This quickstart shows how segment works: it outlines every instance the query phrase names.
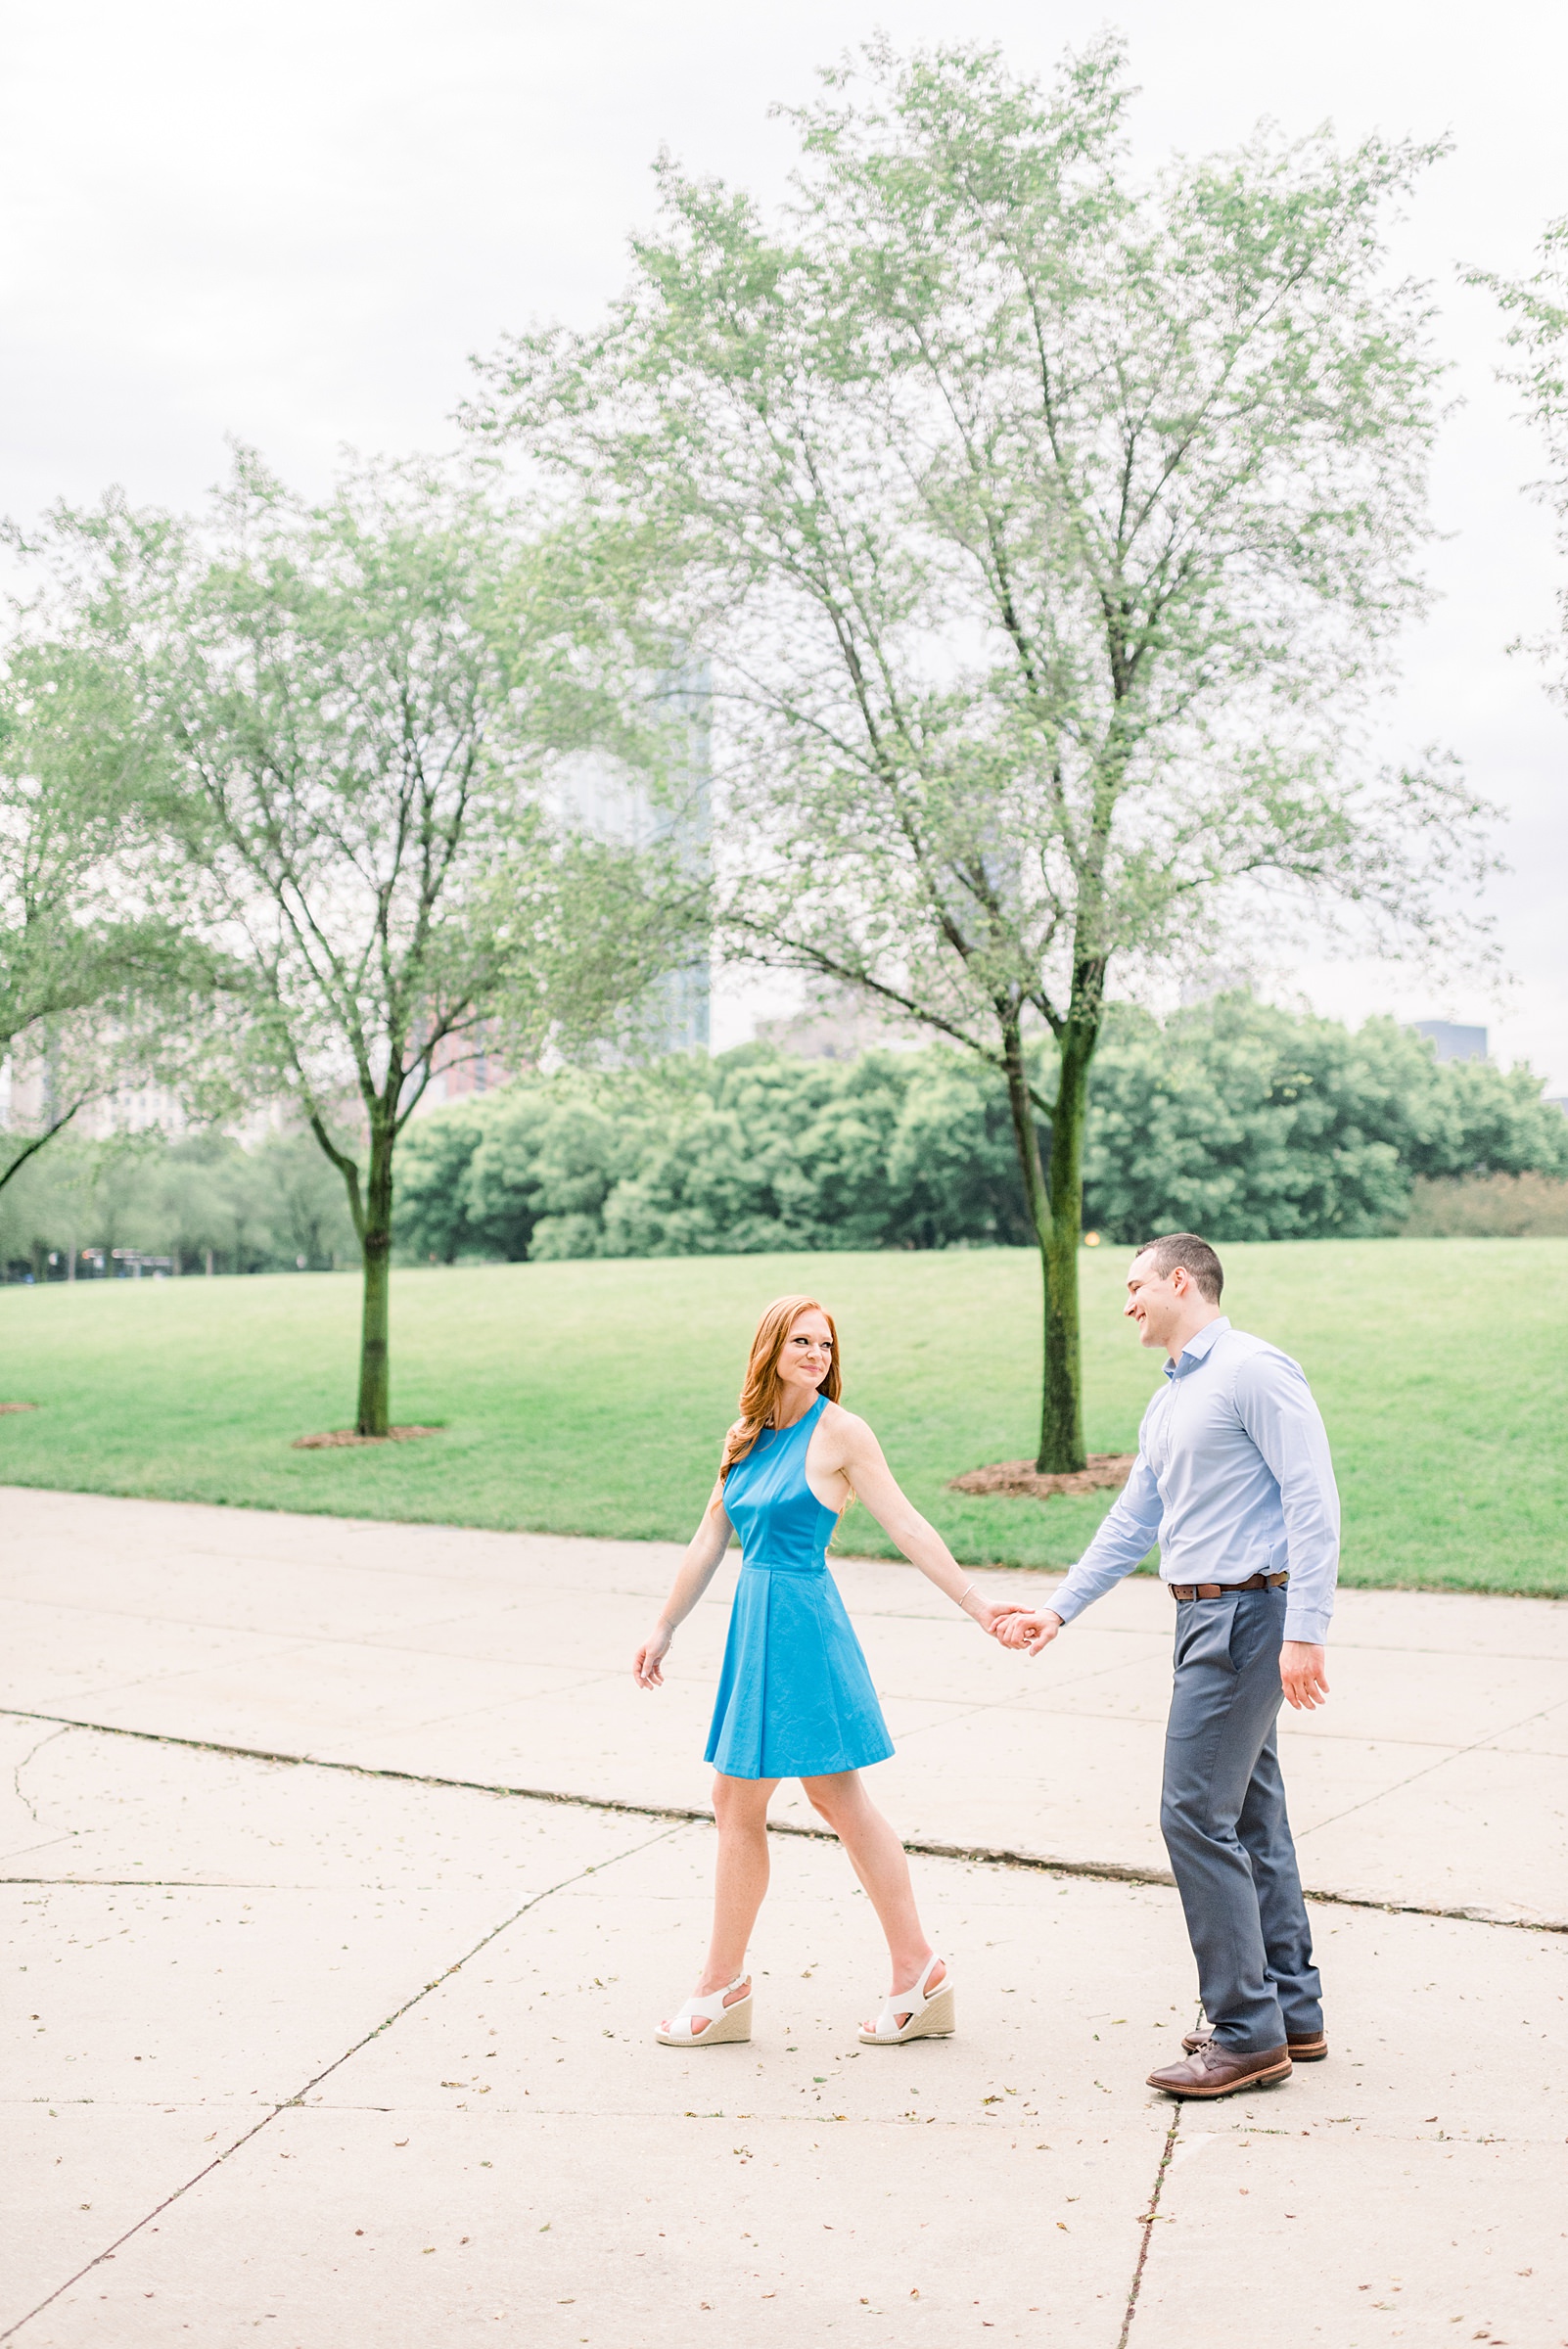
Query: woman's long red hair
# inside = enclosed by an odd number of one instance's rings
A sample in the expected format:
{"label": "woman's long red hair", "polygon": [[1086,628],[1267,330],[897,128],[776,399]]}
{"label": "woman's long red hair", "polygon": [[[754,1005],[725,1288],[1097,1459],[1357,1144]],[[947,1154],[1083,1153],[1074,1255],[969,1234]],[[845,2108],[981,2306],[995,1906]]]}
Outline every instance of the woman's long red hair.
{"label": "woman's long red hair", "polygon": [[842,1385],[838,1335],[832,1314],[813,1297],[793,1294],[774,1301],[762,1313],[754,1338],[739,1403],[740,1417],[725,1438],[720,1473],[721,1482],[735,1463],[750,1451],[764,1427],[773,1423],[783,1394],[778,1365],[794,1321],[806,1311],[821,1313],[828,1323],[833,1343],[828,1372],[818,1391],[830,1401],[838,1402]]}

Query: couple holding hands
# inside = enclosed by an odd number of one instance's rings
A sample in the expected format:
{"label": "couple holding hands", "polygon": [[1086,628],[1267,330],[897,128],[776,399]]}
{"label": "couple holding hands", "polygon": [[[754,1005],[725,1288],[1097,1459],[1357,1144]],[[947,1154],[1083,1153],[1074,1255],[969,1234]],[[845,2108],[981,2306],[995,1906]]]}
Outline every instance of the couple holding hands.
{"label": "couple holding hands", "polygon": [[851,1497],[857,1497],[929,1581],[1004,1646],[1037,1654],[1159,1543],[1162,1574],[1176,1600],[1175,1675],[1161,1822],[1187,1921],[1209,2031],[1189,2033],[1181,2058],[1150,2075],[1150,2084],[1177,2097],[1212,2097],[1289,2077],[1293,2064],[1326,2055],[1320,1997],[1274,1741],[1280,1700],[1311,1710],[1327,1696],[1323,1648],[1338,1564],[1338,1503],[1323,1425],[1299,1365],[1265,1342],[1233,1329],[1220,1310],[1223,1274],[1216,1252],[1195,1234],[1174,1233],[1139,1247],[1129,1272],[1127,1308],[1145,1345],[1166,1352],[1165,1381],[1145,1411],[1130,1480],[1046,1609],[996,1603],[980,1592],[899,1489],[868,1425],[839,1405],[843,1373],[832,1316],[813,1299],[786,1296],[762,1314],[714,1492],[654,1632],[634,1658],[638,1684],[654,1689],[674,1632],[701,1598],[736,1532],[743,1553],[708,1747],[718,1834],[713,1940],[695,1994],[657,2033],[662,2044],[684,2048],[750,2040],[753,2001],[745,1955],[769,1877],[766,1808],[779,1780],[794,1776],[845,1847],[888,1940],[892,1989],[878,2016],[858,2030],[867,2047],[948,2034],[955,2028],[954,1976],[921,1929],[904,1850],[858,1774],[894,1751],[861,1649],[826,1562],[827,1543]]}

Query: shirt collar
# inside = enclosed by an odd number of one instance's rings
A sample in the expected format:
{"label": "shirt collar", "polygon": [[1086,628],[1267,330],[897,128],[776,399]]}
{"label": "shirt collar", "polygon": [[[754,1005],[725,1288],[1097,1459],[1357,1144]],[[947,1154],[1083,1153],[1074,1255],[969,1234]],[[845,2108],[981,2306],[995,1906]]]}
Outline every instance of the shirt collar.
{"label": "shirt collar", "polygon": [[1200,1329],[1186,1345],[1175,1363],[1168,1359],[1164,1366],[1164,1373],[1169,1380],[1184,1376],[1201,1364],[1221,1336],[1229,1331],[1231,1324],[1226,1316],[1220,1315]]}

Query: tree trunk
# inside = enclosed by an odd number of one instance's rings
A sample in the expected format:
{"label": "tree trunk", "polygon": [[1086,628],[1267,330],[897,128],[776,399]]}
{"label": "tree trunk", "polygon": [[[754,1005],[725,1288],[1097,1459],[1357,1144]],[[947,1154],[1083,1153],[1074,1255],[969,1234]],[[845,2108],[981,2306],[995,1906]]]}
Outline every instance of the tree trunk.
{"label": "tree trunk", "polygon": [[1051,1219],[1044,1250],[1046,1298],[1041,1433],[1037,1465],[1041,1472],[1068,1472],[1082,1468],[1086,1460],[1083,1417],[1083,1381],[1079,1282],[1079,1257],[1082,1235],[1083,1156],[1092,1040],[1079,1036],[1071,1022],[1062,1039],[1057,1094],[1051,1126],[1050,1174]]}
{"label": "tree trunk", "polygon": [[363,1262],[363,1301],[357,1432],[363,1436],[386,1437],[390,1424],[390,1257],[392,1241],[392,1173],[394,1134],[377,1118],[371,1126],[369,1165],[360,1233]]}
{"label": "tree trunk", "polygon": [[1041,1257],[1043,1365],[1040,1433],[1037,1466],[1043,1473],[1070,1473],[1085,1465],[1078,1259],[1082,1236],[1083,1159],[1090,1065],[1098,1036],[1102,973],[1098,965],[1084,964],[1077,972],[1072,1007],[1059,1041],[1058,1088],[1051,1121],[1048,1183],[1042,1163],[1020,1029],[1015,1023],[1003,1026],[1004,1066],[1027,1208]]}
{"label": "tree trunk", "polygon": [[1043,1371],[1038,1467],[1043,1470],[1066,1470],[1084,1466],[1076,1248],[1081,1210],[1074,1191],[1070,1215],[1071,1234],[1064,1247],[1056,1205],[1065,1167],[1069,1192],[1081,1158],[1081,1117],[1077,1140],[1065,1157],[1058,1145],[1058,1123],[1053,1122],[1051,1139],[1051,1181],[1047,1188],[1021,1034],[1015,1023],[1004,1027],[1004,1062],[1009,1101],[1028,1213],[1041,1258],[1042,1338]]}

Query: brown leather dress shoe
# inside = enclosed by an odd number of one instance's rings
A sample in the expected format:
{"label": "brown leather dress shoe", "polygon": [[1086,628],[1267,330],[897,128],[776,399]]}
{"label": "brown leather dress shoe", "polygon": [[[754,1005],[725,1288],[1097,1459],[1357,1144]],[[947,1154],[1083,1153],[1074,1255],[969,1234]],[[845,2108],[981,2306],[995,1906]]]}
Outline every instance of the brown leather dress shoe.
{"label": "brown leather dress shoe", "polygon": [[1289,2078],[1292,2070],[1291,2054],[1285,2045],[1265,2051],[1236,2052],[1207,2041],[1181,2061],[1150,2073],[1147,2084],[1176,2097],[1187,2099],[1213,2098]]}
{"label": "brown leather dress shoe", "polygon": [[[1310,2035],[1287,2035],[1286,2045],[1293,2063],[1313,2062],[1325,2059],[1328,2052],[1326,2038],[1322,2031]],[[1183,2048],[1190,2053],[1213,2041],[1212,2027],[1186,2034],[1182,2042]]]}

